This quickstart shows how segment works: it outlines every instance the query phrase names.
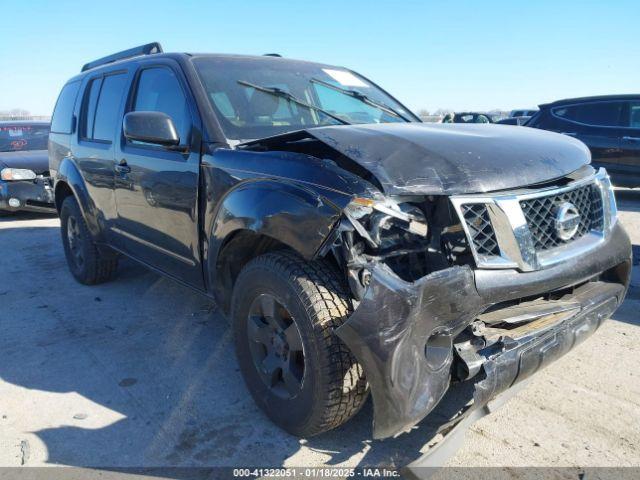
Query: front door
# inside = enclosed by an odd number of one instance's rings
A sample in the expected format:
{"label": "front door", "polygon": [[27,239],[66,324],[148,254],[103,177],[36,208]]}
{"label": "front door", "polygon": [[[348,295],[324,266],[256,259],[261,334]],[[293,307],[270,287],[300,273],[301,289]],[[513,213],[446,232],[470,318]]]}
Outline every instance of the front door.
{"label": "front door", "polygon": [[198,218],[199,148],[192,142],[195,111],[187,95],[188,90],[179,70],[166,63],[165,65],[143,66],[137,73],[127,111],[160,111],[171,117],[180,136],[180,146],[169,148],[137,142],[129,141],[123,137],[116,153],[116,169],[115,191],[118,218],[116,229],[120,248],[132,256],[195,287],[203,288],[203,280],[199,249]]}

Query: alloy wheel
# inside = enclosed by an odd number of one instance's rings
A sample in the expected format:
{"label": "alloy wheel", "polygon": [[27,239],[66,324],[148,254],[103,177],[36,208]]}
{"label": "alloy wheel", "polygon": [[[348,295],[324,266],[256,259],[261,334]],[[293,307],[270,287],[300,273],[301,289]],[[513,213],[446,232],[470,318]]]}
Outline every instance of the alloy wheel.
{"label": "alloy wheel", "polygon": [[69,250],[77,267],[80,268],[84,265],[84,257],[83,242],[80,231],[80,227],[77,220],[74,216],[69,216],[67,222],[67,237]]}
{"label": "alloy wheel", "polygon": [[295,321],[285,306],[271,294],[261,294],[252,302],[247,320],[247,332],[251,355],[257,372],[265,385],[276,395],[285,399],[293,398],[301,391],[304,374],[304,353],[301,335]]}

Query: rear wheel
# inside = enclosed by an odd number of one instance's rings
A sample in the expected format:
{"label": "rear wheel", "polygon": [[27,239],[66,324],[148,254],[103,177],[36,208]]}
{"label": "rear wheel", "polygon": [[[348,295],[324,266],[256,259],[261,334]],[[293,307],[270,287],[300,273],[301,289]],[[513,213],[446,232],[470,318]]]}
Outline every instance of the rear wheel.
{"label": "rear wheel", "polygon": [[232,305],[236,350],[240,367],[249,390],[257,404],[278,426],[295,435],[306,437],[315,435],[339,426],[356,414],[366,400],[367,385],[362,368],[354,357],[333,331],[343,323],[352,312],[350,300],[341,281],[330,265],[322,262],[307,262],[293,253],[270,253],[254,259],[241,271],[234,288]]}
{"label": "rear wheel", "polygon": [[112,278],[116,272],[118,261],[117,256],[113,253],[106,254],[100,251],[95,244],[89,232],[76,200],[74,196],[67,196],[63,202],[60,213],[62,241],[69,269],[79,283],[90,285],[106,282]]}

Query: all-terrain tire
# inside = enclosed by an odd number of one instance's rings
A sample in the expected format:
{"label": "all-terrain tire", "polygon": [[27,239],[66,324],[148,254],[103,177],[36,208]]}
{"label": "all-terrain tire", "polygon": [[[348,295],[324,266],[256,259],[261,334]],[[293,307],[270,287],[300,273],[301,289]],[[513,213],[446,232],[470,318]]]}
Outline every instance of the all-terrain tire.
{"label": "all-terrain tire", "polygon": [[[117,270],[118,258],[114,252],[103,253],[96,246],[89,232],[76,199],[71,195],[64,199],[60,212],[62,242],[70,271],[78,282],[87,285],[93,285],[105,282],[113,278]],[[70,229],[74,231],[75,241],[71,240]]]}
{"label": "all-terrain tire", "polygon": [[[368,395],[368,387],[362,367],[344,343],[335,335],[334,330],[345,322],[352,312],[351,300],[343,283],[334,268],[324,261],[307,262],[292,252],[277,252],[259,256],[247,264],[241,272],[234,287],[232,302],[232,314],[237,358],[247,386],[255,401],[273,422],[291,434],[302,437],[310,437],[340,426],[351,418],[360,410]],[[247,328],[250,308],[256,297],[271,295],[288,311],[300,334],[304,351],[304,371],[300,391],[292,398],[283,398],[275,394],[263,380],[250,350],[250,341]]]}

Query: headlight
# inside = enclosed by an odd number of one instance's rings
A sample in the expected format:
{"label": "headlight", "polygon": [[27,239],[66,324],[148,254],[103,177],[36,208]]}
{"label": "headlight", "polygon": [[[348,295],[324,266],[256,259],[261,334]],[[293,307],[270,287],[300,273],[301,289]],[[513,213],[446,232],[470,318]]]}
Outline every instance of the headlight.
{"label": "headlight", "polygon": [[600,168],[598,172],[600,178],[597,181],[602,191],[604,203],[605,201],[604,216],[605,230],[608,231],[613,228],[617,220],[617,207],[614,190],[609,176],[604,168]]}
{"label": "headlight", "polygon": [[0,179],[7,181],[32,180],[36,179],[37,175],[34,171],[27,169],[3,168],[0,173]]}
{"label": "headlight", "polygon": [[409,203],[398,203],[390,199],[373,199],[356,197],[346,206],[345,211],[348,216],[357,221],[356,229],[362,234],[363,225],[360,221],[366,222],[364,217],[368,217],[367,223],[369,227],[367,230],[369,240],[376,244],[380,244],[380,236],[382,231],[388,229],[393,225],[413,234],[422,237],[427,237],[428,231],[428,226],[424,215],[418,207]]}

